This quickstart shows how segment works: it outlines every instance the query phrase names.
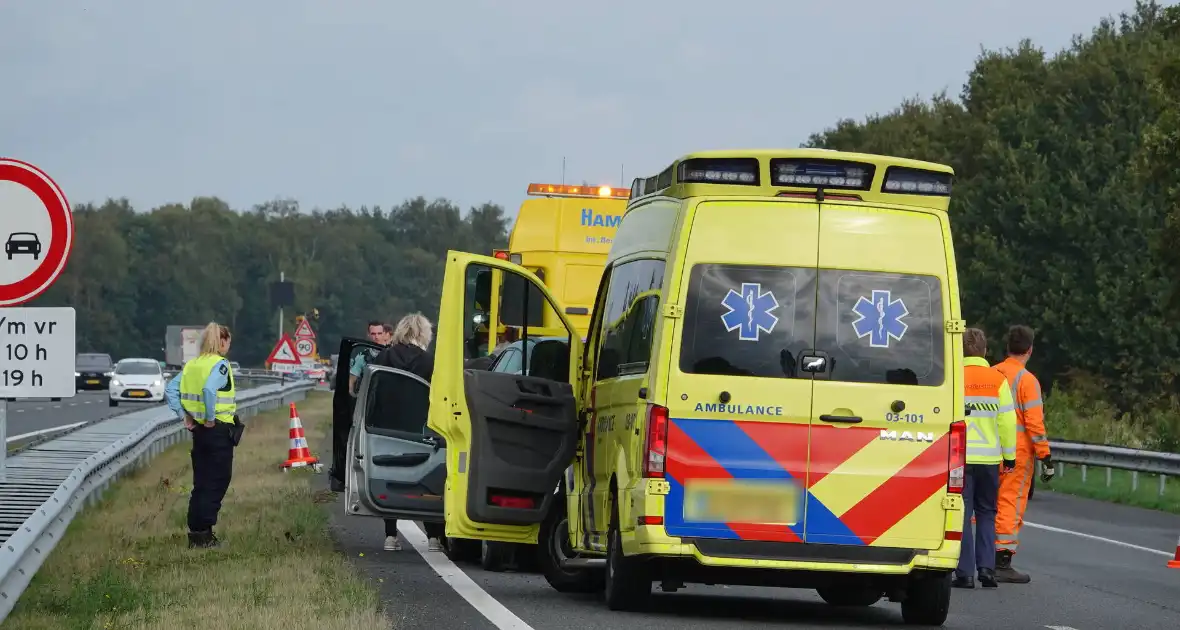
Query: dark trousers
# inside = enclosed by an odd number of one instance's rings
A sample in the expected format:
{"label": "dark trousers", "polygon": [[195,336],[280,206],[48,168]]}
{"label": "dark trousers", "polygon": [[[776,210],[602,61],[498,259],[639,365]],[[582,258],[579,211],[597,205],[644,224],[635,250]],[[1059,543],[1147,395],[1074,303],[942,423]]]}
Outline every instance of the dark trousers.
{"label": "dark trousers", "polygon": [[348,444],[348,438],[351,427],[351,415],[349,415],[347,420],[338,422],[334,416],[332,424],[332,465],[330,473],[332,477],[342,483],[345,481],[346,468],[345,461]]}
{"label": "dark trousers", "polygon": [[193,470],[193,487],[190,497],[188,513],[188,527],[191,532],[210,531],[217,521],[218,514],[232,477],[234,447],[231,424],[218,421],[210,429],[199,423],[192,431],[192,444],[191,459]]}
{"label": "dark trousers", "polygon": [[[426,535],[430,538],[442,538],[445,534],[445,525],[442,523],[422,523]],[[385,536],[397,536],[397,519],[384,519]]]}
{"label": "dark trousers", "polygon": [[[994,570],[995,566],[996,536],[995,526],[999,485],[999,464],[966,464],[964,494],[964,523],[960,557],[956,571],[959,576],[973,576],[977,569],[987,568]],[[976,521],[973,533],[971,520],[973,513]]]}

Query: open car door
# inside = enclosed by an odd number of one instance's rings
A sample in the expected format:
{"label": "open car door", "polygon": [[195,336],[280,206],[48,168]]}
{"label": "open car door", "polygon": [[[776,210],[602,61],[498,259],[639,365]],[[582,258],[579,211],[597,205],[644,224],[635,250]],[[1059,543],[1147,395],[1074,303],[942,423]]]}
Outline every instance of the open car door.
{"label": "open car door", "polygon": [[443,496],[446,475],[445,442],[426,426],[431,384],[414,374],[383,366],[369,364],[364,369],[348,442],[345,510],[347,514],[437,522],[443,521]]}
{"label": "open car door", "polygon": [[348,428],[351,424],[356,403],[355,388],[350,389],[350,370],[354,362],[366,364],[372,362],[383,348],[379,344],[363,339],[344,337],[341,341],[333,377],[332,440],[332,456],[331,477],[345,482],[348,467],[345,453],[348,446]]}
{"label": "open car door", "polygon": [[[554,502],[566,500],[555,492],[573,458],[580,434],[575,383],[581,356],[581,339],[559,305],[537,277],[522,267],[495,258],[454,251],[448,251],[439,319],[428,425],[447,440],[446,536],[504,542],[537,543],[538,526]],[[562,343],[547,344],[545,353],[536,349],[516,373],[464,369],[464,360],[471,357],[473,343],[489,314],[480,310],[490,303],[490,296],[477,294],[489,284],[502,287],[498,302],[499,324],[516,329],[521,340],[529,339],[529,328],[540,329],[544,322],[559,322],[567,331]]]}

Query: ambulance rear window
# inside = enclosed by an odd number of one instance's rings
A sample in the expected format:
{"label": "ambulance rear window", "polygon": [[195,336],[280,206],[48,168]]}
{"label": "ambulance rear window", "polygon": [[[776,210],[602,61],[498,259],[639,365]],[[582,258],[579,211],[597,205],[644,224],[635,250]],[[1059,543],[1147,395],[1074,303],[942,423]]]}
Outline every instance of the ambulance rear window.
{"label": "ambulance rear window", "polygon": [[815,347],[829,354],[833,359],[830,378],[834,381],[931,386],[940,386],[944,380],[944,341],[941,287],[938,277],[928,276],[825,269],[819,272],[818,312]]}
{"label": "ambulance rear window", "polygon": [[796,370],[801,352],[811,347],[814,325],[815,269],[721,264],[696,264],[691,270],[684,316],[679,362],[680,370],[685,373],[782,378],[807,377]]}

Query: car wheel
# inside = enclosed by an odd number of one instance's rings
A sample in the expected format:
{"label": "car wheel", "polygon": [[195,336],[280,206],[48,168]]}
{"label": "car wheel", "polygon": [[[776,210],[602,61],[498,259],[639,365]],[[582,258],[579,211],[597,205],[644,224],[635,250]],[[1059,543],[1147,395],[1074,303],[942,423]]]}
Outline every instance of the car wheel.
{"label": "car wheel", "polygon": [[511,562],[513,547],[511,544],[487,541],[482,541],[481,549],[480,562],[482,568],[488,571],[497,572],[503,572]]}
{"label": "car wheel", "polygon": [[568,519],[563,494],[553,501],[553,506],[542,523],[536,552],[539,562],[541,571],[550,585],[559,592],[581,593],[598,592],[604,589],[605,571],[598,569],[567,569],[562,566],[562,560],[579,556],[570,545],[568,531]]}
{"label": "car wheel", "polygon": [[[619,611],[633,611],[643,608],[650,598],[652,589],[652,580],[647,567],[641,558],[627,558],[623,552],[617,507],[613,507],[608,534],[608,549],[607,566],[604,584],[604,600],[609,609]],[[612,504],[617,505],[617,498],[612,497]]]}
{"label": "car wheel", "polygon": [[850,588],[837,586],[816,589],[818,593],[823,600],[830,605],[840,607],[867,607],[873,605],[880,599],[883,592],[869,588]]}
{"label": "car wheel", "polygon": [[941,626],[948,617],[951,597],[951,571],[939,572],[916,570],[911,575],[905,599],[901,605],[903,619],[907,624]]}
{"label": "car wheel", "polygon": [[444,553],[452,562],[459,563],[473,563],[479,561],[481,554],[481,548],[480,541],[442,536],[439,540]]}
{"label": "car wheel", "polygon": [[109,399],[109,406],[112,407],[117,407],[119,403],[119,401],[114,399]]}

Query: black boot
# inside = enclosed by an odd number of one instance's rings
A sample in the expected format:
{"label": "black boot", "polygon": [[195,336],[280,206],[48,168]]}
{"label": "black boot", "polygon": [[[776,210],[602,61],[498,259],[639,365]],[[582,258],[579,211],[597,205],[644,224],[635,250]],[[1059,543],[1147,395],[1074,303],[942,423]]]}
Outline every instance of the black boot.
{"label": "black boot", "polygon": [[220,542],[210,529],[204,531],[194,532],[190,531],[188,534],[190,548],[214,548],[220,546]]}
{"label": "black boot", "polygon": [[995,577],[995,573],[993,569],[985,568],[980,568],[978,571],[979,579],[980,583],[983,588],[996,588],[998,584]]}
{"label": "black boot", "polygon": [[1031,577],[1016,570],[1011,566],[1013,554],[1011,550],[997,550],[996,555],[996,580],[999,582],[1023,584],[1031,582]]}
{"label": "black boot", "polygon": [[345,492],[345,484],[343,480],[336,477],[332,476],[330,478],[330,490],[333,492]]}
{"label": "black boot", "polygon": [[975,579],[969,575],[961,576],[956,573],[952,581],[952,587],[964,589],[975,589]]}

